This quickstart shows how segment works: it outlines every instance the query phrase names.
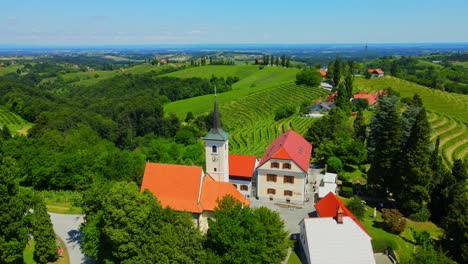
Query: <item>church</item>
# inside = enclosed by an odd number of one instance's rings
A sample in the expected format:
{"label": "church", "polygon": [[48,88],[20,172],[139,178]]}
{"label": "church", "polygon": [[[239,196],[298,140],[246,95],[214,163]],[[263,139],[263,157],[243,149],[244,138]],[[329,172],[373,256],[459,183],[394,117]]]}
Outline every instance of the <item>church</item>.
{"label": "church", "polygon": [[[204,232],[208,229],[208,218],[213,216],[213,212],[217,205],[217,201],[227,195],[231,195],[245,206],[249,205],[248,195],[247,191],[250,186],[248,179],[252,177],[257,161],[254,156],[245,156],[239,155],[230,157],[229,152],[229,134],[222,129],[218,108],[217,100],[215,97],[214,108],[214,118],[213,126],[203,140],[205,144],[206,174],[201,166],[193,166],[153,163],[148,162],[145,167],[142,183],[140,191],[147,189],[157,197],[163,207],[169,207],[178,211],[190,212],[195,223]],[[230,168],[232,168],[231,172],[239,175],[234,175],[237,185],[232,184],[229,177]],[[240,189],[245,190],[243,195]]]}
{"label": "church", "polygon": [[287,203],[304,203],[307,198],[306,188],[309,163],[312,147],[302,136],[292,130],[283,134],[271,143],[260,161],[254,156],[229,154],[229,134],[223,130],[220,119],[217,101],[215,96],[213,126],[204,138],[205,152],[206,174],[200,166],[191,166],[155,163],[147,163],[145,169],[141,187],[141,191],[148,190],[156,196],[163,207],[169,207],[178,211],[185,211],[191,213],[194,221],[203,232],[208,229],[208,218],[213,216],[213,212],[217,205],[217,201],[227,195],[231,195],[245,206],[250,204],[248,198],[252,197]]}

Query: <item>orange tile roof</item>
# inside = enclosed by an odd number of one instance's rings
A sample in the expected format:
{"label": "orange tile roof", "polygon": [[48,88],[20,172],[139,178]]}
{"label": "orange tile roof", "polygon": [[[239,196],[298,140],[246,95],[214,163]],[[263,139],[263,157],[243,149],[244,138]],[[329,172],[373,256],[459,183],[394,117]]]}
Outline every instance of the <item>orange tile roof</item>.
{"label": "orange tile roof", "polygon": [[260,166],[270,159],[278,159],[291,160],[295,162],[303,171],[307,172],[309,167],[309,163],[312,149],[312,145],[308,142],[299,134],[293,130],[290,130],[280,136],[271,143],[261,160],[258,166]]}
{"label": "orange tile roof", "polygon": [[256,165],[257,158],[254,156],[243,155],[229,154],[229,175],[232,176],[242,177],[248,179],[249,181],[252,177],[254,173]]}
{"label": "orange tile roof", "polygon": [[371,68],[367,70],[369,71],[367,72],[371,73],[376,72],[374,73],[380,74],[384,74],[384,71],[382,69],[378,68]]}
{"label": "orange tile roof", "polygon": [[374,93],[368,94],[366,92],[362,91],[358,93],[353,95],[353,98],[356,99],[366,99],[368,101],[368,105],[373,105],[377,102],[378,96],[378,95]]}
{"label": "orange tile roof", "polygon": [[322,77],[326,77],[327,72],[322,69],[318,69],[320,70],[316,70],[321,74]]}
{"label": "orange tile roof", "polygon": [[213,211],[217,205],[217,201],[221,199],[227,195],[231,195],[246,206],[250,204],[246,197],[238,191],[231,183],[227,182],[218,182],[213,179],[210,175],[206,175],[203,182],[201,198],[201,203],[204,210]]}
{"label": "orange tile roof", "polygon": [[190,166],[154,163],[147,163],[146,166],[140,191],[147,189],[155,195],[163,207],[169,207],[178,211],[185,211],[195,213],[200,213],[204,210],[214,210],[217,204],[217,200],[229,194],[234,197],[245,205],[249,205],[249,201],[230,183],[216,182],[211,176],[207,175],[202,179],[202,168],[197,166]]}
{"label": "orange tile roof", "polygon": [[343,216],[347,216],[353,219],[354,222],[364,231],[369,235],[369,234],[365,228],[361,223],[349,210],[346,206],[334,193],[330,192],[325,196],[325,197],[315,204],[315,207],[320,218],[321,217],[337,217],[337,210],[338,210],[340,206],[344,212]]}
{"label": "orange tile roof", "polygon": [[202,168],[195,166],[187,166],[167,164],[151,163],[146,163],[143,179],[141,187],[141,191],[148,189],[157,197],[163,207],[170,207],[175,210],[193,212],[201,212],[202,208],[198,203],[199,191],[201,182]]}

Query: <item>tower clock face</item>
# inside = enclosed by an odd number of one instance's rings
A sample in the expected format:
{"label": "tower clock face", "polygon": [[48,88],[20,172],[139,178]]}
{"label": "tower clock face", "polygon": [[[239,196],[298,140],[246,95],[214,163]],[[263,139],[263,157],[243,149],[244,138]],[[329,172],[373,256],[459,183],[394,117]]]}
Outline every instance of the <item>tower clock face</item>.
{"label": "tower clock face", "polygon": [[213,162],[217,161],[218,158],[216,156],[212,156],[212,160]]}

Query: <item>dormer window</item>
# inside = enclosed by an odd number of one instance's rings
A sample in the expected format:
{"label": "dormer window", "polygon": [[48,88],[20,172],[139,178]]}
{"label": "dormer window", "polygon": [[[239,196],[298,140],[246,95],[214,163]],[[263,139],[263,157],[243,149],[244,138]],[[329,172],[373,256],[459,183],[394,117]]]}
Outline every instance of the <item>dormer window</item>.
{"label": "dormer window", "polygon": [[216,145],[213,145],[212,148],[212,153],[218,153],[218,150]]}

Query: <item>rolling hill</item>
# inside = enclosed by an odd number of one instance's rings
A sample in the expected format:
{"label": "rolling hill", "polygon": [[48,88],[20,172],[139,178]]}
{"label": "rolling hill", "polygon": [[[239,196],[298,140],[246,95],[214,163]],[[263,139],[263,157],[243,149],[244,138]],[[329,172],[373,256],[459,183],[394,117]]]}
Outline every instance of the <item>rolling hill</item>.
{"label": "rolling hill", "polygon": [[432,127],[432,139],[435,140],[439,135],[440,139],[440,149],[444,162],[449,165],[456,159],[460,158],[466,161],[468,158],[468,132],[467,128],[468,120],[468,95],[449,93],[432,89],[393,77],[387,76],[382,78],[376,78],[368,80],[363,78],[356,78],[355,82],[357,90],[374,91],[390,87],[399,92],[402,97],[411,97],[416,93],[420,95],[426,108],[429,112],[430,123]]}

